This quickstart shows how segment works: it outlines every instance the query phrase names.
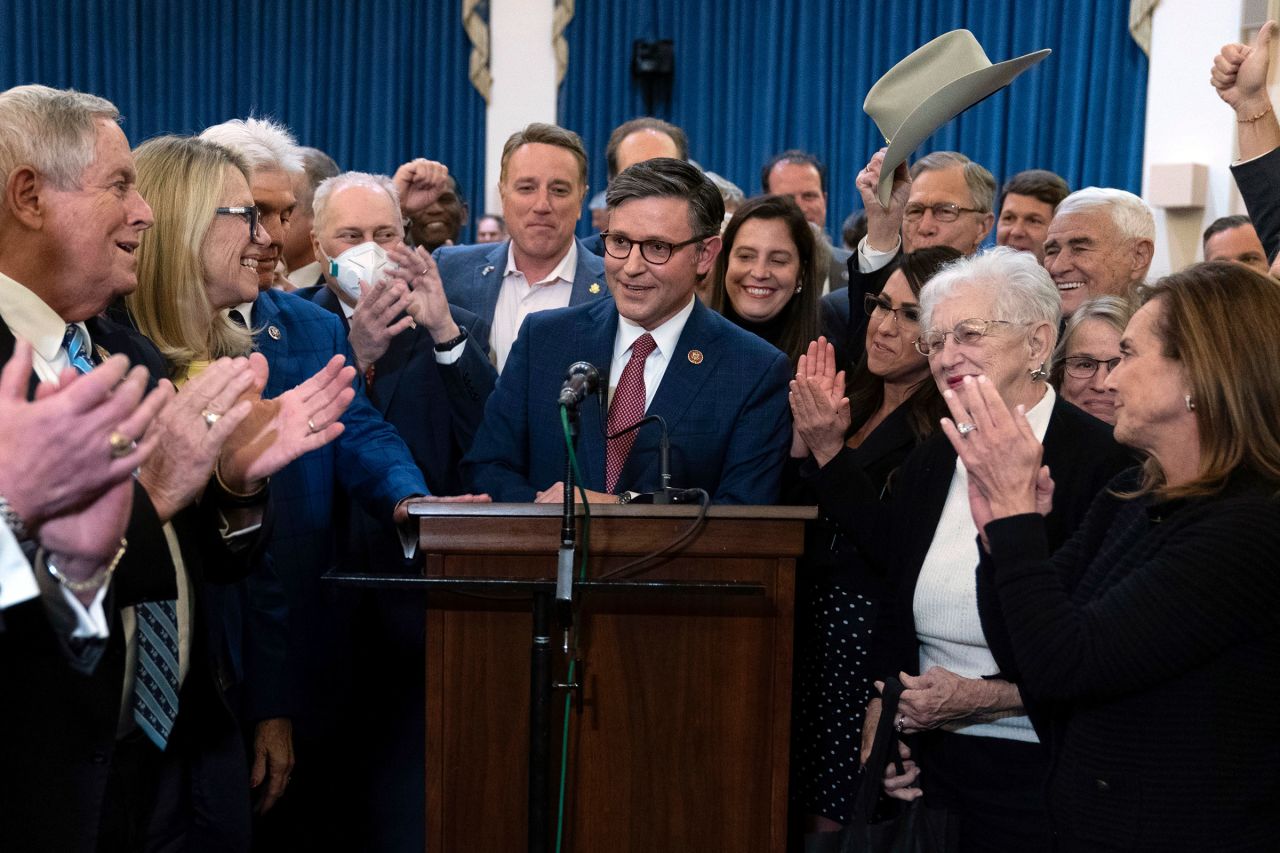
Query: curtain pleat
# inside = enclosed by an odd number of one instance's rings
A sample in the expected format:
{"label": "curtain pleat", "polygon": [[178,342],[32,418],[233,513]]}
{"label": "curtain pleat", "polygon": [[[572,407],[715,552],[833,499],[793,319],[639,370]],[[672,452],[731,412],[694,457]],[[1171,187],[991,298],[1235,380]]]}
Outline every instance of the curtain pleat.
{"label": "curtain pleat", "polygon": [[[606,186],[604,148],[613,126],[647,111],[644,87],[630,77],[630,59],[633,40],[669,38],[675,42],[676,69],[669,93],[659,93],[651,112],[686,129],[695,161],[737,183],[749,196],[760,191],[759,167],[774,153],[793,146],[817,153],[829,166],[828,228],[834,235],[846,215],[862,206],[853,181],[883,140],[861,108],[866,92],[879,76],[918,46],[950,29],[969,28],[995,63],[1048,46],[1054,55],[926,140],[917,155],[940,149],[960,150],[992,170],[999,182],[1025,168],[1047,168],[1062,174],[1074,188],[1093,184],[1140,191],[1148,61],[1128,34],[1128,5],[1110,0],[760,0],[638,0],[634,2],[578,1],[576,16],[566,31],[570,49],[569,69],[559,99],[559,123],[582,134],[591,158],[591,184],[596,191]],[[579,227],[588,232],[588,216]]]}
{"label": "curtain pleat", "polygon": [[389,173],[410,157],[424,156],[447,163],[476,214],[483,205],[485,103],[466,78],[470,45],[461,24],[457,0],[168,0],[6,0],[7,21],[0,33],[0,89],[31,82],[92,92],[112,100],[125,116],[125,131],[134,144],[161,133],[194,133],[211,124],[253,113],[274,118],[288,125],[302,143],[327,151],[343,168]]}

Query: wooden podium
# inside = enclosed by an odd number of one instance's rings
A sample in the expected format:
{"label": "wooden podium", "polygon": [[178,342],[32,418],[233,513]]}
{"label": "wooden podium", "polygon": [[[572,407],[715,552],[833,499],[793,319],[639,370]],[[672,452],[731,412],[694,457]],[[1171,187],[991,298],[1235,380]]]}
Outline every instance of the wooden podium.
{"label": "wooden podium", "polygon": [[[570,713],[563,851],[618,853],[781,851],[785,850],[795,561],[803,549],[803,521],[814,516],[812,507],[712,507],[696,535],[677,551],[634,577],[591,583],[576,591],[580,695]],[[420,519],[420,546],[427,556],[427,849],[433,853],[508,852],[527,849],[531,617],[529,580],[554,580],[560,527],[560,506],[524,504],[417,504],[409,511]],[[696,506],[594,506],[591,511],[588,579],[600,576],[678,539],[698,516]],[[566,691],[556,691],[551,702],[551,846],[554,838]],[[567,667],[560,631],[555,630],[555,681],[564,681]],[[584,516],[578,506],[578,535],[581,548]],[[481,589],[470,582],[494,580]]]}

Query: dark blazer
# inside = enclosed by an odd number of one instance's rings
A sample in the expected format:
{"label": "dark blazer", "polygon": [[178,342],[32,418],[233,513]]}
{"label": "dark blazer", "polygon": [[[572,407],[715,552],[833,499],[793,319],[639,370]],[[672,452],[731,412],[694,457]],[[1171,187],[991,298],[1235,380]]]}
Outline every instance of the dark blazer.
{"label": "dark blazer", "polygon": [[[1013,516],[988,524],[991,554],[982,558],[978,573],[979,604],[985,631],[1007,632],[1022,675],[1021,690],[1051,708],[1051,769],[1047,792],[1048,809],[1062,851],[1274,851],[1280,834],[1280,741],[1275,736],[1275,709],[1280,703],[1280,576],[1274,568],[1280,545],[1280,512],[1275,483],[1238,471],[1219,495],[1168,501],[1120,498],[1108,491],[1099,494],[1077,533],[1051,555],[1042,519],[1034,515]],[[1133,492],[1139,483],[1136,468],[1113,483],[1116,492]]]}
{"label": "dark blazer", "polygon": [[[488,358],[488,325],[472,312],[451,305],[451,313],[456,324],[467,329],[468,338],[460,358],[448,366],[435,361],[434,341],[427,329],[419,327],[405,331],[393,338],[385,354],[376,362],[374,382],[366,387],[370,401],[405,441],[432,494],[443,495],[457,494],[462,487],[458,467],[482,420],[485,403],[496,381],[496,373]],[[298,290],[294,292],[336,315],[349,334],[350,325],[335,294],[323,285]]]}
{"label": "dark blazer", "polygon": [[1280,147],[1252,160],[1232,165],[1231,170],[1269,261],[1273,261],[1280,250]]}
{"label": "dark blazer", "polygon": [[[449,302],[477,314],[491,329],[507,262],[510,240],[493,245],[485,244],[438,248],[434,254]],[[609,294],[604,275],[604,264],[602,258],[588,250],[581,241],[577,241],[577,262],[569,305],[600,301]]]}
{"label": "dark blazer", "polygon": [[[647,413],[661,415],[670,429],[672,486],[705,489],[717,503],[768,504],[777,501],[781,469],[791,437],[787,385],[792,372],[785,354],[696,302]],[[497,501],[532,501],[536,492],[564,478],[565,447],[557,400],[567,366],[582,359],[601,368],[603,400],[619,317],[612,299],[595,303],[528,315],[486,410],[485,420],[463,468],[474,492],[487,492]],[[606,447],[603,404],[590,398],[582,404],[580,436],[577,455],[586,488],[605,492]],[[655,423],[641,428],[616,489],[650,492],[660,488],[658,457],[659,431]]]}
{"label": "dark blazer", "polygon": [[[880,610],[875,632],[878,638],[873,654],[878,674],[918,673],[918,646],[912,605],[919,573],[933,540],[955,470],[956,454],[946,436],[939,431],[908,456],[891,485],[891,493],[883,504],[872,482],[852,465],[833,471],[829,465],[820,471],[818,487],[823,511],[839,522],[867,558],[884,567],[894,593]],[[1057,397],[1044,439],[1044,464],[1049,466],[1056,483],[1052,511],[1045,521],[1052,547],[1058,546],[1079,525],[1095,495],[1120,471],[1134,464],[1131,454],[1113,440],[1109,426]],[[987,636],[991,649],[1007,648],[1007,638]]]}
{"label": "dark blazer", "polygon": [[849,261],[853,253],[840,246],[828,245],[828,250],[831,255],[831,261],[828,273],[829,278],[828,289],[830,293],[846,288],[849,283]]}
{"label": "dark blazer", "polygon": [[[120,610],[139,602],[172,599],[177,595],[175,570],[160,523],[145,491],[135,484],[133,510],[126,536],[130,545],[113,579],[105,606],[111,632],[98,663],[88,672],[72,667],[39,599],[6,610],[6,631],[0,635],[0,676],[7,701],[0,702],[0,728],[9,735],[0,762],[0,850],[94,850],[121,708],[126,659]],[[180,713],[171,744],[195,743],[202,735],[234,724],[215,681],[217,662],[206,642],[205,619],[199,589],[208,582],[231,582],[247,574],[255,555],[248,551],[233,553],[218,535],[217,508],[208,503],[182,511],[174,520],[193,594],[192,655],[180,698]],[[151,369],[153,381],[165,375],[164,362],[157,350],[140,334],[99,317],[87,322],[93,343],[107,352],[123,354]],[[13,349],[13,334],[0,322],[0,361],[7,360]]]}
{"label": "dark blazer", "polygon": [[[340,661],[345,661],[347,644],[341,617],[342,599],[319,578],[336,564],[335,521],[347,517],[345,499],[357,501],[375,517],[389,519],[397,502],[407,496],[428,493],[424,479],[403,440],[371,404],[359,376],[355,398],[341,419],[346,429],[333,443],[300,457],[273,476],[271,484],[275,523],[267,548],[283,584],[288,603],[293,677],[300,681],[300,695],[291,704],[299,710],[294,725],[304,733],[332,722],[333,705],[342,692]],[[338,353],[354,363],[343,324],[332,313],[299,296],[270,289],[260,294],[252,313],[256,348],[266,357],[271,371],[263,397],[273,398],[306,380]],[[271,689],[251,680],[249,690]]]}

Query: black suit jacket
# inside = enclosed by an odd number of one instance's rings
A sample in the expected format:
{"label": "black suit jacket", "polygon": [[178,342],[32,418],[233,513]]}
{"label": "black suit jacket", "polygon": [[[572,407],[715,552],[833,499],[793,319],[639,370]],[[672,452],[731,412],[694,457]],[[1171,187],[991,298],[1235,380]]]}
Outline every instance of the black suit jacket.
{"label": "black suit jacket", "polygon": [[[7,739],[0,761],[0,850],[94,850],[120,712],[125,671],[125,645],[119,611],[138,602],[172,599],[177,595],[174,565],[159,521],[144,489],[135,484],[133,509],[127,532],[129,547],[114,576],[105,606],[111,630],[98,664],[86,673],[70,663],[39,599],[6,610],[6,630],[0,637],[0,729]],[[229,720],[212,677],[213,667],[204,638],[198,586],[209,580],[230,581],[249,570],[250,554],[230,552],[217,532],[216,507],[204,505],[185,510],[174,519],[195,598],[191,664],[180,698],[180,729],[174,728],[173,744],[191,742],[214,719]],[[149,367],[155,380],[164,375],[164,361],[151,343],[137,333],[99,317],[87,322],[94,345]],[[0,362],[11,356],[15,339],[0,322]]]}
{"label": "black suit jacket", "polygon": [[1231,170],[1269,261],[1273,261],[1280,252],[1280,147],[1258,158],[1231,166]]}
{"label": "black suit jacket", "polygon": [[[386,353],[375,363],[374,382],[366,387],[371,402],[400,433],[433,494],[448,495],[460,492],[459,462],[471,444],[483,416],[485,403],[496,382],[496,372],[488,358],[489,326],[471,311],[450,305],[454,322],[467,329],[468,338],[460,358],[449,366],[435,362],[434,341],[426,328],[418,327],[402,332],[393,338]],[[336,314],[349,332],[349,324],[333,291],[322,285],[297,290],[297,294]]]}
{"label": "black suit jacket", "polygon": [[[885,568],[893,592],[880,611],[874,634],[877,638],[872,654],[877,676],[918,671],[918,646],[913,611],[916,583],[943,509],[955,469],[956,454],[946,436],[939,431],[909,455],[893,481],[888,499],[882,503],[872,481],[854,466],[841,467],[838,472],[828,465],[819,473],[823,512],[840,522],[866,558]],[[1049,466],[1056,483],[1052,511],[1045,521],[1051,548],[1059,546],[1080,523],[1097,493],[1119,472],[1133,464],[1132,454],[1113,440],[1110,427],[1060,398],[1055,401],[1044,441],[1044,464]],[[989,646],[1001,661],[1008,646],[1007,637],[987,637]]]}

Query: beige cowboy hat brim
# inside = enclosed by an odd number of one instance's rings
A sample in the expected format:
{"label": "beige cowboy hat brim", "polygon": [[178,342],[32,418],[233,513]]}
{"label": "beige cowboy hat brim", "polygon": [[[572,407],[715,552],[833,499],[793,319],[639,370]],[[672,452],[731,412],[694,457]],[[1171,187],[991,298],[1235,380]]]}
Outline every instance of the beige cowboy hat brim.
{"label": "beige cowboy hat brim", "polygon": [[[1043,49],[1026,55],[975,70],[944,85],[929,95],[908,116],[891,136],[886,133],[888,148],[881,169],[877,195],[882,206],[888,208],[892,192],[894,171],[933,133],[961,113],[1008,85],[1023,72],[1050,55],[1051,49]],[[886,74],[868,93],[863,109],[875,119],[874,103],[885,94],[877,91]]]}

